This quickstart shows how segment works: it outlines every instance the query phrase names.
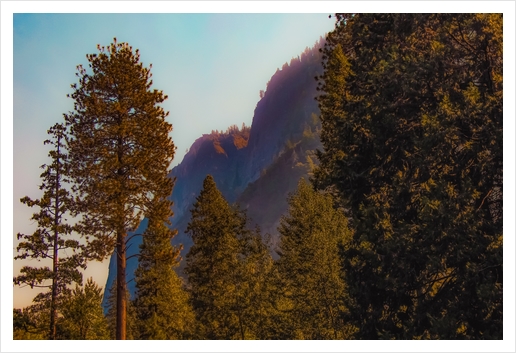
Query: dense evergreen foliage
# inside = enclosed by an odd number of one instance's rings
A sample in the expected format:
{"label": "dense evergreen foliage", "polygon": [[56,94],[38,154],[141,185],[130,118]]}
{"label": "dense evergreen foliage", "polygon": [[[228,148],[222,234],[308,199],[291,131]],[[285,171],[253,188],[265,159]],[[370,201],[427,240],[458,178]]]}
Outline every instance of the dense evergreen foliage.
{"label": "dense evergreen foliage", "polygon": [[342,212],[333,208],[333,201],[330,195],[314,191],[311,185],[302,179],[298,185],[298,190],[290,197],[288,214],[283,217],[279,229],[280,234],[279,257],[276,265],[279,273],[279,281],[277,288],[283,308],[281,317],[285,322],[284,335],[283,339],[348,339],[350,329],[343,320],[341,313],[347,311],[344,303],[345,293],[345,284],[342,278],[339,251],[339,246],[345,248],[351,235],[347,225],[347,221]]}
{"label": "dense evergreen foliage", "polygon": [[324,93],[319,97],[322,125],[321,139],[325,149],[319,153],[320,165],[315,180],[317,187],[333,192],[350,218],[354,233],[352,244],[342,254],[344,276],[349,287],[348,318],[359,329],[355,337],[371,339],[384,338],[502,338],[502,62],[502,16],[498,14],[415,15],[411,14],[338,15],[336,29],[328,37],[328,43],[324,50],[326,60],[320,88]]}
{"label": "dense evergreen foliage", "polygon": [[135,277],[137,290],[134,302],[138,335],[137,339],[185,339],[191,337],[191,331],[194,324],[193,312],[190,307],[187,293],[183,290],[183,281],[173,269],[179,265],[179,249],[172,246],[171,241],[176,232],[167,228],[168,218],[171,214],[171,202],[165,199],[160,202],[155,202],[148,216],[148,226],[143,237],[143,242],[140,246],[139,265],[135,273]]}
{"label": "dense evergreen foliage", "polygon": [[39,340],[48,339],[48,324],[49,320],[45,320],[43,312],[35,311],[34,305],[21,309],[13,309],[13,340]]}
{"label": "dense evergreen foliage", "polygon": [[203,184],[203,188],[191,212],[192,218],[187,229],[192,238],[194,243],[186,257],[187,264],[185,270],[192,295],[192,303],[199,325],[200,334],[209,339],[233,339],[240,333],[237,313],[235,308],[238,304],[239,294],[236,287],[238,268],[238,258],[239,248],[238,235],[241,225],[233,210],[222,196],[211,176],[207,176]]}
{"label": "dense evergreen foliage", "polygon": [[92,72],[78,65],[79,85],[73,83],[71,97],[75,102],[74,111],[64,116],[70,130],[68,142],[70,161],[70,173],[79,193],[79,208],[85,233],[90,234],[89,241],[90,251],[100,259],[110,255],[115,249],[117,256],[117,339],[125,339],[126,333],[126,240],[128,232],[136,229],[154,199],[160,200],[170,196],[174,181],[167,177],[175,149],[169,134],[173,127],[165,119],[168,114],[159,106],[167,97],[159,90],[150,90],[152,83],[150,69],[142,67],[138,50],[134,51],[127,43],[117,43],[116,38],[114,43],[107,47],[98,47],[99,54],[86,55]]}
{"label": "dense evergreen foliage", "polygon": [[230,206],[217,188],[213,179],[209,174],[204,181],[202,190],[191,212],[192,218],[187,229],[194,243],[186,257],[187,264],[185,270],[190,288],[193,308],[197,318],[200,337],[211,339],[238,339],[255,338],[263,329],[261,313],[261,301],[264,297],[265,279],[262,272],[270,268],[271,259],[266,248],[261,242],[260,236],[252,233],[246,229],[246,217]]}

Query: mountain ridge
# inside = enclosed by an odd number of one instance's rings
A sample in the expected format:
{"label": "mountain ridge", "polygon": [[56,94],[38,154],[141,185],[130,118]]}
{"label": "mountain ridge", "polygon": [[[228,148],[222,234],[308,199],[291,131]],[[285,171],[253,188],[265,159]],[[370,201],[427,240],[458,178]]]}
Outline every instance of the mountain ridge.
{"label": "mountain ridge", "polygon": [[[288,193],[294,191],[300,177],[308,175],[314,157],[312,151],[321,145],[317,136],[319,110],[315,97],[317,93],[315,79],[322,71],[322,54],[317,50],[325,44],[322,38],[311,48],[306,48],[300,57],[294,58],[275,73],[268,82],[266,92],[260,92],[260,98],[255,108],[251,127],[243,125],[241,129],[234,125],[223,132],[213,131],[209,134],[204,134],[193,143],[180,163],[171,170],[170,177],[176,179],[172,195],[173,209],[172,227],[179,231],[172,241],[175,246],[180,244],[184,247],[180,255],[184,258],[192,244],[192,240],[185,231],[190,218],[190,210],[202,187],[202,183],[207,174],[212,175],[219,189],[230,204],[238,204],[240,208],[246,210],[251,222],[250,226],[258,225],[264,233],[272,234],[273,244],[277,241],[276,228],[282,215],[286,210]],[[136,255],[127,262],[128,289],[133,296],[135,292],[135,284],[132,280],[137,265]],[[116,270],[115,261],[112,255],[104,298],[104,307],[107,302],[108,290],[114,282]],[[135,236],[128,245],[128,257],[137,254],[142,237]],[[142,234],[147,226],[145,219],[133,234]],[[184,260],[177,271],[181,274],[184,266]],[[272,203],[273,207],[266,205],[267,201]]]}

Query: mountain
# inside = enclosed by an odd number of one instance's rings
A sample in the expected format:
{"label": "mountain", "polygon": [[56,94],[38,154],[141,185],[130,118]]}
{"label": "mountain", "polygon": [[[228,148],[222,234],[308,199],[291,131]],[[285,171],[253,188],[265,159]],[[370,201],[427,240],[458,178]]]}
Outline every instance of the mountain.
{"label": "mountain", "polygon": [[[290,64],[286,63],[272,76],[255,109],[251,127],[229,127],[225,132],[213,131],[197,139],[184,157],[183,161],[172,170],[170,176],[176,180],[172,196],[174,216],[172,220],[173,226],[179,232],[171,243],[183,245],[182,257],[185,256],[192,244],[192,239],[184,232],[190,219],[190,210],[202,187],[203,181],[207,174],[211,174],[225,198],[231,203],[235,203],[247,211],[251,224],[260,226],[262,234],[270,233],[273,245],[277,242],[277,228],[280,219],[287,209],[287,198],[289,193],[294,191],[300,178],[307,176],[315,160],[314,151],[321,147],[318,135],[320,124],[317,117],[319,110],[315,98],[317,94],[315,77],[322,73],[322,55],[318,50],[324,43],[323,38],[312,48],[308,48],[298,57],[291,60]],[[138,263],[135,256],[127,260],[128,288],[131,293],[135,293],[135,283],[131,280]],[[110,288],[116,278],[116,262],[113,255],[109,267],[109,274],[105,288]],[[128,258],[138,252],[141,237],[135,236],[128,245],[127,254]],[[146,219],[134,233],[141,234],[146,229]],[[178,272],[182,273],[184,264],[183,260]],[[106,304],[108,290],[106,290],[104,300]]]}

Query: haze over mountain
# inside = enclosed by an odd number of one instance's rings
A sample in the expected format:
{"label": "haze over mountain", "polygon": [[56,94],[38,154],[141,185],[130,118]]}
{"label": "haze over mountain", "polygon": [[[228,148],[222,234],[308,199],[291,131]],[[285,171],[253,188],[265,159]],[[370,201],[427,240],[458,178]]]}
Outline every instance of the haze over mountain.
{"label": "haze over mountain", "polygon": [[[322,54],[317,50],[325,43],[322,37],[313,48],[306,48],[302,54],[284,65],[274,73],[267,85],[266,91],[260,93],[260,99],[256,106],[251,127],[242,125],[242,127],[232,126],[225,131],[213,131],[198,138],[189,149],[182,162],[173,169],[170,176],[176,180],[172,196],[174,215],[171,226],[179,231],[172,242],[174,245],[183,244],[183,249],[181,253],[184,258],[192,244],[192,239],[184,232],[190,219],[190,210],[201,189],[204,178],[209,174],[213,176],[218,188],[229,202],[238,204],[241,209],[245,209],[250,220],[249,227],[259,226],[263,234],[270,234],[273,249],[277,239],[277,228],[280,219],[287,209],[287,198],[289,193],[295,190],[299,179],[308,175],[315,160],[313,153],[320,145],[318,134],[320,124],[317,117],[319,110],[315,98],[317,94],[315,76],[322,73],[321,58]],[[137,265],[136,255],[142,237],[136,236],[130,240],[127,256],[128,289],[132,295],[135,290],[135,283],[131,280]],[[109,274],[105,288],[109,289],[115,280],[116,274],[115,258],[112,256],[109,267]],[[135,234],[143,233],[147,225],[147,221],[143,220]],[[179,268],[180,274],[184,265],[183,260]],[[104,300],[106,304],[108,290],[106,290]]]}

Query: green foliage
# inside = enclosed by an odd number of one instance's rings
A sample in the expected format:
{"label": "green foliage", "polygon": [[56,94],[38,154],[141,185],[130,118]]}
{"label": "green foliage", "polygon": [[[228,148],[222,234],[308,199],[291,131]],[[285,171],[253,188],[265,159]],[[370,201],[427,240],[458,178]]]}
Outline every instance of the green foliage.
{"label": "green foliage", "polygon": [[238,267],[238,258],[239,246],[237,235],[240,225],[234,211],[230,207],[216,187],[215,183],[211,176],[207,176],[204,181],[203,188],[191,212],[192,217],[187,229],[194,243],[186,257],[187,264],[185,270],[191,290],[192,302],[200,328],[201,335],[208,339],[233,339],[239,334],[238,318],[235,312],[234,308],[237,303],[236,283],[235,278]]}
{"label": "green foliage", "polygon": [[[83,287],[76,286],[74,290],[65,289],[59,294],[56,317],[56,333],[54,339],[65,340],[109,339],[107,322],[103,314],[101,305],[102,299],[102,289],[97,286],[90,278]],[[13,314],[13,328],[14,332],[13,339],[31,340],[48,339],[48,330],[51,319],[51,312],[50,310],[52,301],[51,292],[47,293],[42,293],[34,299],[34,304],[24,309],[14,309]]]}
{"label": "green foliage", "polygon": [[13,309],[13,340],[41,340],[48,339],[48,315],[49,311],[46,312],[46,318],[43,313],[34,310],[34,306],[30,306],[23,309]]}
{"label": "green foliage", "polygon": [[189,298],[183,287],[182,281],[173,269],[178,266],[180,249],[173,248],[170,241],[177,232],[169,229],[166,224],[171,213],[171,202],[165,199],[161,202],[154,202],[155,205],[148,216],[149,223],[140,246],[139,265],[135,273],[136,286],[137,290],[134,305],[136,316],[136,323],[138,330],[138,339],[186,339],[191,337],[194,324],[194,315],[189,303]]}
{"label": "green foliage", "polygon": [[68,142],[71,178],[78,187],[78,209],[81,213],[84,232],[92,236],[87,237],[90,255],[102,259],[110,255],[116,247],[117,257],[118,314],[117,338],[125,339],[126,301],[126,274],[126,237],[128,232],[135,230],[155,199],[160,200],[171,195],[173,181],[168,176],[170,164],[175,152],[175,147],[169,135],[173,127],[166,121],[167,113],[158,105],[168,98],[160,91],[151,89],[152,83],[150,69],[143,67],[138,50],[134,51],[127,43],[117,43],[116,39],[108,48],[98,46],[99,54],[86,55],[91,73],[79,64],[78,68],[79,84],[71,85],[74,91],[70,96],[74,101],[74,111],[64,116],[70,131]]}
{"label": "green foliage", "polygon": [[339,246],[345,247],[351,235],[347,225],[347,221],[342,212],[333,208],[333,201],[330,195],[315,191],[305,180],[301,178],[297,190],[289,199],[289,210],[287,215],[283,217],[279,228],[280,242],[278,253],[280,257],[277,262],[278,280],[277,290],[278,295],[277,302],[280,313],[278,320],[284,326],[279,328],[280,339],[348,339],[351,327],[344,322],[341,313],[347,310],[344,303],[345,286],[341,273]]}
{"label": "green foliage", "polygon": [[[235,307],[239,320],[241,334],[239,339],[270,339],[274,333],[271,330],[274,318],[272,313],[274,312],[270,296],[273,284],[270,277],[273,270],[273,263],[268,244],[262,240],[262,236],[258,228],[253,231],[246,229],[241,229],[239,236],[240,247],[239,264],[236,280],[237,290],[239,298]],[[248,223],[244,214],[240,215],[243,225]]]}
{"label": "green foliage", "polygon": [[498,14],[359,14],[338,16],[335,30],[329,34],[325,54],[325,69],[319,88],[325,93],[319,97],[322,125],[321,140],[325,149],[318,154],[320,162],[314,181],[319,188],[331,191],[350,218],[354,233],[352,242],[342,255],[344,272],[350,295],[347,318],[359,329],[355,337],[368,339],[387,338],[409,339],[418,338],[502,338],[502,224],[502,134],[502,16]]}
{"label": "green foliage", "polygon": [[261,299],[264,297],[263,272],[267,270],[271,260],[264,247],[258,234],[253,234],[246,230],[246,218],[230,207],[217,188],[213,179],[209,174],[204,181],[202,190],[191,212],[192,218],[187,228],[193,240],[194,244],[187,255],[187,264],[185,270],[190,288],[192,304],[199,326],[199,336],[206,339],[240,339],[255,338],[260,335],[263,322],[260,312]]}
{"label": "green foliage", "polygon": [[109,338],[107,322],[104,316],[102,306],[102,290],[90,277],[83,287],[76,286],[69,295],[64,298],[61,312],[60,325],[62,332],[62,339],[81,340],[103,340]]}
{"label": "green foliage", "polygon": [[17,247],[18,254],[14,259],[35,259],[50,263],[52,267],[44,266],[37,267],[31,266],[25,266],[20,270],[21,274],[13,278],[14,285],[48,288],[51,304],[48,308],[50,317],[47,337],[54,340],[56,336],[56,316],[59,298],[69,284],[82,282],[82,276],[80,269],[86,268],[83,248],[78,241],[71,238],[75,228],[66,222],[65,218],[74,208],[73,198],[65,186],[68,181],[67,174],[67,157],[64,144],[65,134],[65,127],[57,123],[47,133],[53,137],[43,143],[55,146],[49,153],[52,161],[50,165],[43,165],[44,172],[40,175],[42,182],[39,189],[44,191],[42,198],[34,200],[26,196],[19,201],[30,207],[38,206],[39,212],[33,214],[31,219],[37,222],[38,227],[34,233],[29,235],[21,234],[17,235],[18,240],[22,240]]}

